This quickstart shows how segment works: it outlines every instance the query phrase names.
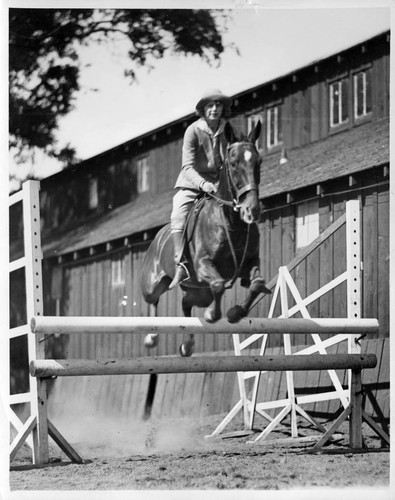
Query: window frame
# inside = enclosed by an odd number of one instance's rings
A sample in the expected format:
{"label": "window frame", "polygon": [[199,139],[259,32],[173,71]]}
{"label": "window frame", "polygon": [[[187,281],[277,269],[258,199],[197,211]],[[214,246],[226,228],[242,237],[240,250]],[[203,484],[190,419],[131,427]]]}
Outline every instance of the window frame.
{"label": "window frame", "polygon": [[98,177],[90,177],[88,181],[88,206],[89,210],[93,210],[97,208],[99,203],[98,190]]}
{"label": "window frame", "polygon": [[[362,66],[357,69],[351,71],[350,74],[352,89],[352,115],[354,123],[358,124],[366,121],[371,119],[373,115],[373,67],[371,63]],[[355,86],[355,79],[358,74],[363,73],[366,75],[369,71],[370,75],[370,110],[359,116],[356,115],[357,103],[357,98],[358,98]],[[366,95],[364,105],[366,106]]]}
{"label": "window frame", "polygon": [[[351,103],[352,99],[352,91],[350,81],[350,73],[342,73],[331,79],[327,81],[328,87],[328,115],[329,129],[330,133],[339,131],[348,128],[351,124],[351,120],[352,112],[350,108]],[[345,81],[347,85],[347,120],[341,122],[337,124],[333,123],[332,92],[331,91],[333,85],[344,81]],[[341,113],[341,103],[340,105],[340,115]]]}
{"label": "window frame", "polygon": [[[283,106],[284,104],[283,100],[280,100],[272,102],[265,107],[265,148],[268,153],[276,152],[280,150],[283,146],[284,142],[283,123]],[[278,111],[277,111],[275,135],[275,141],[272,145],[269,141],[271,133],[270,123],[269,118],[269,112],[274,109],[281,111],[280,121],[278,118]]]}
{"label": "window frame", "polygon": [[[150,168],[148,160],[150,155],[145,155],[136,159],[136,189],[138,194],[142,194],[148,192],[150,189],[150,177],[149,179]],[[144,175],[141,174],[144,172]]]}
{"label": "window frame", "polygon": [[264,124],[264,111],[263,109],[259,109],[249,113],[246,117],[247,119],[247,135],[249,135],[255,125],[258,121],[260,121],[262,126],[261,132],[256,142],[257,149],[259,150],[263,150],[264,148],[263,134]]}
{"label": "window frame", "polygon": [[[374,112],[373,95],[373,64],[369,62],[361,65],[356,68],[340,73],[334,77],[327,79],[328,119],[328,126],[329,134],[333,134],[364,122],[371,120],[373,117]],[[347,96],[348,104],[347,102],[348,120],[338,125],[332,125],[331,120],[331,113],[332,115],[330,89],[333,84],[342,80],[347,80]],[[355,109],[357,96],[355,92],[354,79],[355,76],[362,72],[366,72],[370,70],[371,84],[371,110],[363,116],[357,117],[355,115]]]}

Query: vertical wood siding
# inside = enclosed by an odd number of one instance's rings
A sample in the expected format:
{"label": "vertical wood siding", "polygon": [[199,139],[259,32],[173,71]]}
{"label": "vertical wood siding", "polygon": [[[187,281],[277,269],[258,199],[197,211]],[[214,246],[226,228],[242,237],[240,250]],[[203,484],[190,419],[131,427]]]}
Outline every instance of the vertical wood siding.
{"label": "vertical wood siding", "polygon": [[[130,316],[149,315],[150,309],[141,296],[139,286],[142,263],[148,243],[82,262],[76,262],[64,267],[63,282],[62,315]],[[388,336],[389,324],[388,314],[389,308],[389,199],[388,186],[360,190],[362,206],[363,317],[378,317],[380,324],[380,337]],[[263,274],[268,281],[276,275],[279,267],[288,263],[295,255],[295,204],[265,212],[259,225],[261,237],[261,258]],[[346,270],[346,227],[342,227],[294,269],[291,274],[302,296],[307,296]],[[102,356],[122,357],[147,355],[143,342],[144,335],[71,335],[67,348],[69,357],[82,357],[94,358]],[[344,283],[307,308],[312,317],[346,317],[346,285]],[[321,232],[344,213],[347,193],[321,198],[319,206]],[[196,336],[196,352],[232,351],[232,336],[211,334]],[[182,316],[180,288],[162,295],[157,310],[157,316]],[[182,340],[182,334],[170,335],[161,336],[160,345],[148,353],[154,355],[166,355],[177,354]],[[225,292],[223,303],[223,312],[245,298],[246,292],[238,283],[232,289]],[[125,284],[114,286],[111,282],[111,262],[121,256],[124,262]],[[249,314],[254,317],[267,317],[271,298],[266,296],[260,299]],[[269,346],[282,346],[282,336],[270,336]],[[310,335],[296,339],[300,343],[311,344]],[[203,313],[203,309],[195,308],[193,314],[200,317]],[[282,312],[277,304],[275,317]],[[294,302],[289,296],[290,306]]]}
{"label": "vertical wood siding", "polygon": [[[110,209],[128,202],[136,197],[136,159],[147,154],[150,167],[150,184],[152,193],[164,192],[173,186],[181,166],[182,128],[178,127],[155,138],[148,136],[144,141],[143,150],[137,143],[132,147],[128,144],[110,151],[94,161],[87,160],[83,169],[71,168],[59,178],[48,178],[42,186],[45,197],[41,212],[45,231],[58,227],[72,227],[92,216],[105,213]],[[335,76],[339,71],[339,65],[330,60],[317,64],[317,72],[309,75],[303,73],[294,81],[286,77],[275,91],[271,90],[271,83],[263,85],[256,98],[248,97],[239,100],[239,105],[233,108],[232,122],[239,131],[246,130],[247,115],[253,111],[263,111],[264,107],[275,99],[283,99],[284,106],[283,113],[284,144],[287,149],[303,145],[313,141],[323,139],[328,136],[328,88],[327,79]],[[372,74],[372,91],[373,119],[379,119],[389,115],[389,78],[390,62],[388,44],[384,39],[377,41],[377,46],[371,46],[365,56],[361,53],[348,59],[348,67],[343,68],[349,72],[356,70],[366,63],[371,64]],[[87,195],[89,183],[95,176],[99,182],[99,205],[95,210],[90,210]]]}

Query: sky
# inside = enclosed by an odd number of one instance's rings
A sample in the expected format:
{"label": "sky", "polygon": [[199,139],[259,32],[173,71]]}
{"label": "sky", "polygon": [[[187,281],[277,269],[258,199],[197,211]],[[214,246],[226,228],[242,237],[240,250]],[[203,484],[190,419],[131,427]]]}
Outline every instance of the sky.
{"label": "sky", "polygon": [[[301,8],[311,6],[313,2],[288,2],[279,0],[275,5],[289,8],[264,8],[275,3],[253,0],[244,0],[237,2],[211,2],[213,6],[223,5],[231,7],[227,33],[224,38],[225,45],[234,43],[240,52],[228,48],[223,55],[219,66],[210,66],[198,57],[168,56],[154,63],[154,70],[139,69],[137,75],[138,81],[132,84],[124,77],[126,46],[122,43],[81,48],[81,90],[76,94],[73,111],[59,121],[58,139],[63,146],[68,143],[75,148],[80,159],[86,159],[194,111],[195,104],[206,89],[217,88],[231,95],[277,77],[369,38],[390,28],[390,8],[381,7],[387,2],[352,1],[343,0],[341,8]],[[11,172],[24,176],[29,171],[42,178],[59,171],[62,167],[56,160],[49,160],[38,152],[34,164],[16,165],[11,156],[9,160]],[[314,5],[339,6],[340,2],[316,1]]]}

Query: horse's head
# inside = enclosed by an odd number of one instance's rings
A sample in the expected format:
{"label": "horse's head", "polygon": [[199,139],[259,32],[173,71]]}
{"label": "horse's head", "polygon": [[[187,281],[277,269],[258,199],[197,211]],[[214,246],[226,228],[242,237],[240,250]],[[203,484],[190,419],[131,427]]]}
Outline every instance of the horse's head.
{"label": "horse's head", "polygon": [[228,123],[225,129],[225,135],[228,141],[228,145],[226,159],[226,166],[228,178],[233,197],[240,212],[240,216],[243,221],[248,224],[258,221],[260,213],[260,207],[258,194],[260,179],[260,170],[261,158],[255,146],[255,142],[260,134],[261,126],[259,121],[248,136],[237,138],[232,128]]}

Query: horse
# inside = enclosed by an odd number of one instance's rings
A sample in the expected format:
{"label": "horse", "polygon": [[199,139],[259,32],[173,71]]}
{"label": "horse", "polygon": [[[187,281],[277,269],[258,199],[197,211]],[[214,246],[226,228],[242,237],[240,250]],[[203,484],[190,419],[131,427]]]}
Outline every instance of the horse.
{"label": "horse", "polygon": [[[271,293],[260,274],[259,265],[259,232],[257,224],[260,215],[259,188],[261,159],[255,144],[262,128],[259,121],[248,136],[241,135],[239,139],[229,123],[225,127],[224,133],[228,142],[224,164],[220,172],[217,192],[213,194],[205,194],[196,200],[186,224],[184,252],[188,259],[189,278],[180,284],[182,291],[182,309],[185,317],[191,317],[192,306],[205,308],[204,319],[212,324],[222,318],[221,299],[226,289],[232,287],[236,279],[240,278],[242,286],[249,289],[246,298],[242,303],[230,308],[227,312],[228,322],[235,323],[248,314],[250,306],[258,295]],[[159,231],[147,250],[142,268],[141,289],[144,298],[147,303],[156,305],[161,295],[167,291],[175,272],[174,251],[169,223]],[[194,349],[194,335],[186,333],[179,352],[183,356],[190,356]],[[148,334],[145,339],[145,347],[155,347],[159,342],[158,334]]]}

